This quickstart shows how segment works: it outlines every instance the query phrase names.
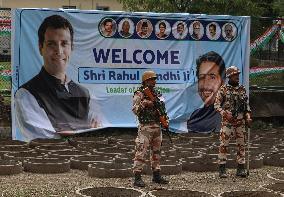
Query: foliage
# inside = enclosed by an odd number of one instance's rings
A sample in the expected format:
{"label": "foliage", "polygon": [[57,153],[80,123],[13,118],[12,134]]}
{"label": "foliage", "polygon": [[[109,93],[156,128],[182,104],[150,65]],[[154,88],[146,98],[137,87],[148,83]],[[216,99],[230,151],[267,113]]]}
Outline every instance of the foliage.
{"label": "foliage", "polygon": [[261,16],[270,6],[269,2],[265,3],[272,0],[261,1],[261,2],[254,0],[117,0],[121,3],[123,3],[123,5],[126,10],[133,11],[161,12],[172,12],[179,13],[177,12],[185,13],[200,14],[198,13],[207,14],[216,14],[238,15]]}
{"label": "foliage", "polygon": [[279,17],[284,17],[284,1],[282,0],[276,0],[273,2],[273,6],[272,6],[275,11],[276,12],[277,12]]}

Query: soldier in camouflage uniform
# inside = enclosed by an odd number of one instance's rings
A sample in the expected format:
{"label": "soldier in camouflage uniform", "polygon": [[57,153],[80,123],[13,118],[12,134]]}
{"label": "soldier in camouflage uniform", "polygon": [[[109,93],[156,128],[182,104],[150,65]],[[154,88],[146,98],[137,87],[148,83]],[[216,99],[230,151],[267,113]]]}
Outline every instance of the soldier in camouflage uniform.
{"label": "soldier in camouflage uniform", "polygon": [[133,106],[132,110],[137,117],[139,121],[138,130],[138,135],[135,141],[136,145],[136,151],[134,161],[133,171],[135,176],[134,186],[145,187],[145,184],[141,177],[141,173],[145,162],[145,157],[147,153],[148,146],[150,146],[150,157],[151,165],[153,173],[153,177],[152,181],[156,183],[162,184],[166,184],[169,182],[163,178],[160,174],[160,151],[162,139],[162,134],[160,125],[159,116],[157,112],[153,102],[142,92],[145,87],[149,87],[153,94],[157,95],[159,99],[162,106],[162,113],[166,113],[165,108],[164,102],[160,100],[161,94],[155,89],[156,79],[157,77],[154,71],[145,71],[142,77],[142,86],[134,93],[133,102]]}
{"label": "soldier in camouflage uniform", "polygon": [[246,177],[245,164],[245,124],[250,125],[252,120],[251,117],[251,111],[249,105],[245,87],[239,84],[239,76],[240,70],[235,66],[231,66],[226,70],[226,74],[229,80],[227,85],[222,85],[218,91],[214,105],[215,109],[221,114],[222,118],[222,127],[220,132],[220,136],[219,159],[219,178],[227,178],[225,165],[227,160],[228,146],[230,141],[230,137],[233,136],[236,138],[236,142],[238,150],[237,153],[237,162],[238,164],[236,176]]}

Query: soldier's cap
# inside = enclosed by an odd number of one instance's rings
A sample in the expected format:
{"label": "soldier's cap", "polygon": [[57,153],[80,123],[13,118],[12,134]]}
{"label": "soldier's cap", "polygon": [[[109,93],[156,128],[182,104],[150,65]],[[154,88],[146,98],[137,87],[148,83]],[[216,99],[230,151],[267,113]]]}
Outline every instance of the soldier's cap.
{"label": "soldier's cap", "polygon": [[142,76],[142,82],[143,82],[149,79],[153,79],[151,78],[156,79],[157,77],[157,76],[155,72],[151,70],[147,70],[149,71],[145,71]]}
{"label": "soldier's cap", "polygon": [[231,66],[227,68],[226,71],[226,76],[229,77],[235,74],[239,74],[240,72],[240,70],[235,66]]}

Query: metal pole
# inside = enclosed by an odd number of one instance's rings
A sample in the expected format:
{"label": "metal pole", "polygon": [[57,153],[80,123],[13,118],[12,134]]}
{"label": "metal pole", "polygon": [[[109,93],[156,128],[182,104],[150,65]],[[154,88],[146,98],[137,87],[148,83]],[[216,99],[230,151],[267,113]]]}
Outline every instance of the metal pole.
{"label": "metal pole", "polygon": [[250,160],[249,162],[250,156],[250,127],[247,126],[247,136],[248,134],[247,143],[247,178],[249,175],[249,164]]}

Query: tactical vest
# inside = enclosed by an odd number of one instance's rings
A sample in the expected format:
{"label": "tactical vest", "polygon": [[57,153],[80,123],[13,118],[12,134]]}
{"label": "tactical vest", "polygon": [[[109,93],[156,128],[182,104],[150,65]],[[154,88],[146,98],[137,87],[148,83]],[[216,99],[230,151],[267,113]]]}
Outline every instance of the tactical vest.
{"label": "tactical vest", "polygon": [[245,112],[248,111],[247,106],[247,100],[248,98],[246,94],[245,93],[245,88],[242,86],[234,87],[230,85],[226,85],[225,92],[225,98],[223,103],[224,109],[230,111],[235,118],[239,116],[237,115],[244,115]]}
{"label": "tactical vest", "polygon": [[[146,107],[148,108],[144,108],[138,115],[138,118],[139,122],[143,124],[154,123],[159,123],[159,116],[157,112],[155,107]],[[142,92],[143,94],[143,87],[141,87],[136,91],[133,93],[136,94],[138,92]],[[158,90],[154,89],[153,92],[156,95],[160,95],[160,92]],[[143,97],[142,102],[145,98],[146,100],[150,100],[144,93],[143,95],[144,99]],[[163,108],[162,106],[164,112],[166,111],[164,103],[162,101],[163,106]]]}

